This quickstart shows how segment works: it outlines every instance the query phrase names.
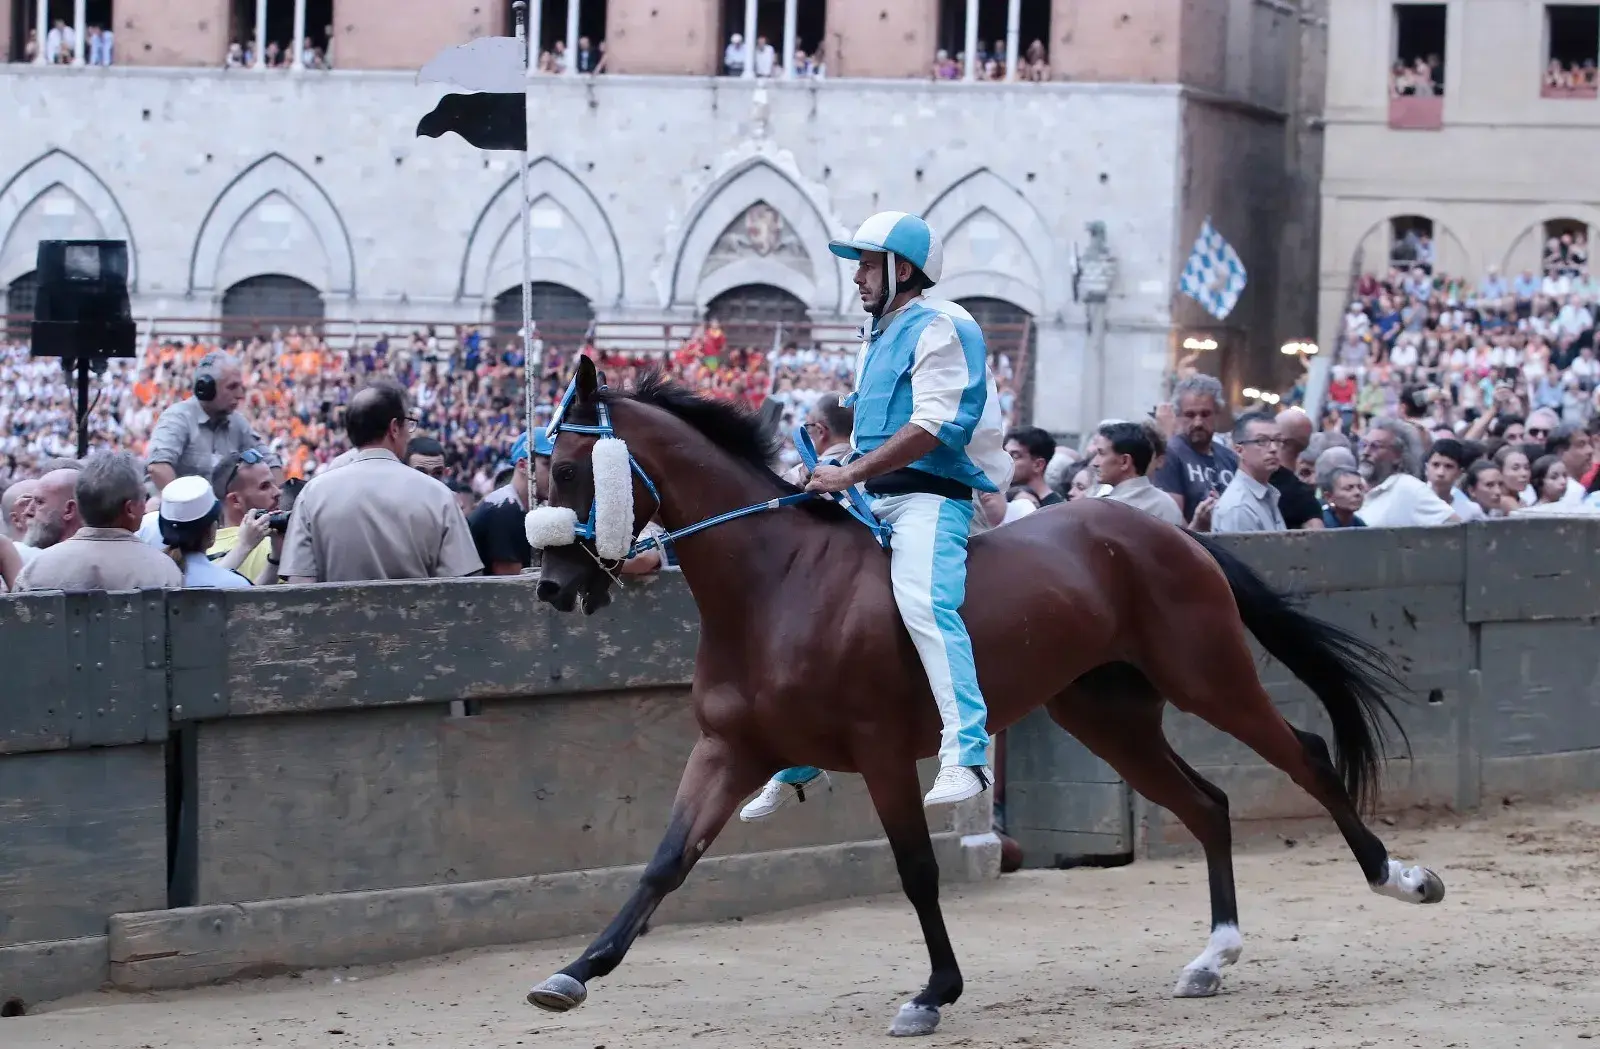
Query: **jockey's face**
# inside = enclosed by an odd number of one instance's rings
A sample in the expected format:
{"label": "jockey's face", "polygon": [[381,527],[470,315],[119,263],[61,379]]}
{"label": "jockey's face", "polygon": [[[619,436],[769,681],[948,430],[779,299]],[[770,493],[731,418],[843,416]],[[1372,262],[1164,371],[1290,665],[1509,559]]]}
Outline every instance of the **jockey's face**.
{"label": "jockey's face", "polygon": [[[854,278],[864,310],[874,317],[880,316],[888,309],[886,270],[887,253],[863,250]],[[909,262],[897,258],[896,273],[897,294],[910,281],[913,268]]]}

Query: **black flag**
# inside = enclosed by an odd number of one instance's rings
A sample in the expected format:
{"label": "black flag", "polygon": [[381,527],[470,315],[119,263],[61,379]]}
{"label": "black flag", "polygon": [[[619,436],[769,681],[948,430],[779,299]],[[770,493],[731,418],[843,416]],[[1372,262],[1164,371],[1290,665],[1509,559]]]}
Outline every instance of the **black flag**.
{"label": "black flag", "polygon": [[477,148],[487,150],[511,150],[522,151],[527,149],[527,114],[525,94],[480,93],[452,94],[442,96],[436,107],[419,121],[416,135],[437,138],[452,131]]}
{"label": "black flag", "polygon": [[459,46],[444,49],[418,73],[418,82],[440,82],[470,93],[447,94],[418,124],[416,135],[437,138],[452,131],[477,148],[488,150],[526,150],[527,144],[526,76],[522,41],[516,38],[495,36],[479,38]]}

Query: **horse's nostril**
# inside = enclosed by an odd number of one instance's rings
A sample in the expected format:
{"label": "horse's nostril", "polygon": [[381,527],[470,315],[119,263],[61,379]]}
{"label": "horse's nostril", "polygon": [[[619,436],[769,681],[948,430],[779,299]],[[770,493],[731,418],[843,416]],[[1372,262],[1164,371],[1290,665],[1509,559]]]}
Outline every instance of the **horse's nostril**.
{"label": "horse's nostril", "polygon": [[542,580],[537,584],[536,595],[539,600],[547,602],[553,602],[560,593],[560,586],[554,580]]}

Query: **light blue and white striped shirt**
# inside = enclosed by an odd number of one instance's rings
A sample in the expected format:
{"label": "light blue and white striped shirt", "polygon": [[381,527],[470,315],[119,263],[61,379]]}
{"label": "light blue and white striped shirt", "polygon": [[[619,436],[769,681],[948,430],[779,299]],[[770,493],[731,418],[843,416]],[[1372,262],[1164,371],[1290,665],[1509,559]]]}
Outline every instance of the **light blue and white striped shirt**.
{"label": "light blue and white striped shirt", "polygon": [[981,329],[966,310],[955,302],[919,296],[877,324],[880,333],[864,342],[858,357],[856,390],[846,401],[855,411],[852,445],[862,454],[876,449],[907,424],[917,425],[939,439],[941,445],[909,467],[987,492],[999,491],[1009,483],[1013,465],[1003,446],[1003,419]]}

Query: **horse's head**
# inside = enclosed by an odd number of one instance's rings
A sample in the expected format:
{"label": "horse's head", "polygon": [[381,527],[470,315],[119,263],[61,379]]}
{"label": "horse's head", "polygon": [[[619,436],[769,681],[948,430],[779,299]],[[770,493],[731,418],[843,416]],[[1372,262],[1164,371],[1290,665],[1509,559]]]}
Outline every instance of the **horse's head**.
{"label": "horse's head", "polygon": [[537,597],[563,612],[580,605],[587,615],[607,605],[615,572],[632,551],[636,537],[656,508],[654,494],[634,467],[625,442],[612,431],[611,417],[593,361],[587,356],[581,356],[573,382],[557,411],[547,504],[530,512],[527,519],[528,541],[543,552]]}

